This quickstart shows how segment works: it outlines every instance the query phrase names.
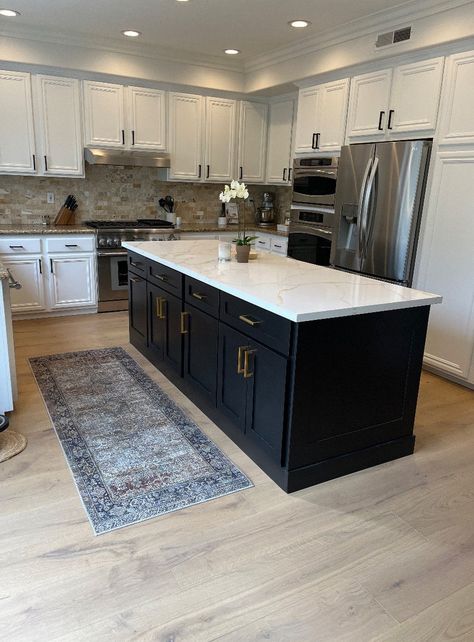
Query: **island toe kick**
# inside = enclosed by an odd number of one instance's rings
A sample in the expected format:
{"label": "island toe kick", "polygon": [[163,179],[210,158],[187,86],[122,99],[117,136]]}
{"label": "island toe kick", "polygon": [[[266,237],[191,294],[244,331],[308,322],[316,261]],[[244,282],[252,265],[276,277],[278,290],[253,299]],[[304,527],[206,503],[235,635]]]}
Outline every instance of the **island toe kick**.
{"label": "island toe kick", "polygon": [[[298,313],[281,305],[281,314],[276,314],[273,305],[256,306],[248,294],[231,284],[233,272],[237,270],[241,279],[251,279],[253,266],[233,264],[215,268],[213,277],[196,267],[199,246],[191,252],[190,241],[171,244],[129,243],[130,342],[201,409],[285,491],[290,492],[410,454],[414,451],[413,429],[430,303],[439,303],[440,297],[411,290],[411,300],[407,300],[407,289],[387,284],[386,297],[369,303],[360,288],[371,288],[372,280],[346,274],[352,294],[356,283],[361,310],[355,300],[348,302],[351,312],[318,309],[315,318],[303,321],[291,320]],[[275,257],[258,257],[262,270],[267,260],[275,270]],[[210,262],[210,248],[209,241],[202,241],[202,251]],[[276,257],[287,264],[290,276],[297,261]],[[315,266],[308,266],[302,280],[312,275]],[[183,259],[182,243],[188,243],[187,259]],[[329,279],[335,271],[320,267]],[[180,259],[169,257],[172,245]],[[314,297],[322,286],[315,283]],[[317,271],[315,278],[320,280],[325,275]],[[267,285],[266,297],[272,296]]]}

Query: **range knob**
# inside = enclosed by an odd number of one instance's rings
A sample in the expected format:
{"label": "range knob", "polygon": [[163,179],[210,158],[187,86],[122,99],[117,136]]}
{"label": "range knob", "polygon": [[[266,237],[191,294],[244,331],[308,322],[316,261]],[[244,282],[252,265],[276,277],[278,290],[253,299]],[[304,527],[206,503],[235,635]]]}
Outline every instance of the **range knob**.
{"label": "range knob", "polygon": [[107,240],[107,247],[111,248],[115,247],[115,239],[111,238],[113,237],[108,237]]}
{"label": "range knob", "polygon": [[101,247],[106,247],[107,243],[107,239],[103,237],[99,237],[98,242],[98,246]]}

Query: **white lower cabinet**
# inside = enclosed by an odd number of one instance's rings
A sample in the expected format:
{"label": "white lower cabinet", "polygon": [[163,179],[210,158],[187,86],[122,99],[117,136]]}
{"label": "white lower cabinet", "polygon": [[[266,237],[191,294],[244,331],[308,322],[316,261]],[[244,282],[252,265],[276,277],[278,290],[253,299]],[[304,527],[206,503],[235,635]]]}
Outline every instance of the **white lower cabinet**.
{"label": "white lower cabinet", "polygon": [[43,268],[44,262],[41,256],[16,257],[5,256],[0,257],[3,264],[10,272],[15,281],[21,284],[21,289],[11,289],[10,293],[12,313],[17,314],[28,312],[40,312],[46,310],[45,291],[43,277]]}
{"label": "white lower cabinet", "polygon": [[[11,289],[11,305],[13,316],[47,316],[51,314],[65,313],[93,312],[97,305],[97,288],[95,244],[93,235],[69,236],[56,235],[16,238],[0,237],[0,260],[11,273],[14,279],[21,284],[21,289]],[[33,247],[37,253],[31,254]]]}
{"label": "white lower cabinet", "polygon": [[435,165],[423,239],[419,257],[419,271],[415,287],[443,295],[442,305],[432,306],[425,351],[425,365],[458,381],[474,385],[474,228],[473,223],[474,181],[474,148],[467,150],[441,151],[434,159]]}
{"label": "white lower cabinet", "polygon": [[50,266],[50,309],[58,309],[76,307],[91,306],[96,304],[95,267],[94,269],[95,256],[54,256],[49,256]]}

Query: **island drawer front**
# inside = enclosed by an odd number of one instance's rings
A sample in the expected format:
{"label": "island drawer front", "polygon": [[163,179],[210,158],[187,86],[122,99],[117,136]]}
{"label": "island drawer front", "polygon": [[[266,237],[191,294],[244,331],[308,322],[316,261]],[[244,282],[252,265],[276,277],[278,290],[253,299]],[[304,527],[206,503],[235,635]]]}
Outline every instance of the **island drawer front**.
{"label": "island drawer front", "polygon": [[128,252],[128,270],[133,273],[144,277],[146,276],[147,268],[147,261],[141,256],[132,252]]}
{"label": "island drawer front", "polygon": [[147,261],[147,280],[156,285],[164,289],[170,293],[181,298],[182,292],[183,275],[179,272],[162,264],[155,261]]}
{"label": "island drawer front", "polygon": [[220,320],[269,347],[285,355],[290,353],[291,321],[243,300],[221,292],[220,301]]}
{"label": "island drawer front", "polygon": [[218,317],[219,311],[219,290],[198,280],[185,276],[185,301],[197,308],[215,317]]}
{"label": "island drawer front", "polygon": [[70,237],[60,236],[62,237],[48,238],[46,239],[47,253],[59,253],[82,252],[90,253],[94,251],[95,245],[94,239],[91,237]]}
{"label": "island drawer front", "polygon": [[10,237],[8,238],[0,238],[0,254],[11,255],[30,253],[41,253],[41,240],[24,237],[14,238]]}

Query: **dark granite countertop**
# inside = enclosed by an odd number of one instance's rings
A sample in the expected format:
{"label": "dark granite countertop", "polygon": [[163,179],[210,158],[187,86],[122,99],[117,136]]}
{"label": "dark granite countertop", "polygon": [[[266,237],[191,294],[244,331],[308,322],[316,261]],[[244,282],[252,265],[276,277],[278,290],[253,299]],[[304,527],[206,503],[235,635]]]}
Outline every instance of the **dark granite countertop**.
{"label": "dark granite countertop", "polygon": [[4,235],[11,236],[27,234],[34,235],[59,234],[95,234],[95,230],[84,225],[67,225],[59,226],[36,224],[10,224],[0,224],[0,235]]}

